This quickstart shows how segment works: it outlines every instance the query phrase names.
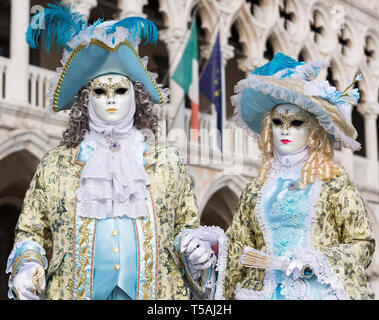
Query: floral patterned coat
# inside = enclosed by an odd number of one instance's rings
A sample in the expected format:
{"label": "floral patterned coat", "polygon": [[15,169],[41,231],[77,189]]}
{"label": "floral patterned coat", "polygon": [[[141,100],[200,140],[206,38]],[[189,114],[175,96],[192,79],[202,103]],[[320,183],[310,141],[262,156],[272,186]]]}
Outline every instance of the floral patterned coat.
{"label": "floral patterned coat", "polygon": [[[39,164],[26,195],[16,229],[15,243],[25,240],[32,240],[44,248],[50,254],[47,274],[46,299],[78,299],[91,298],[93,263],[94,230],[96,230],[96,219],[80,218],[76,217],[76,191],[79,185],[81,170],[85,163],[77,160],[79,147],[71,148],[60,146],[47,153]],[[170,145],[152,145],[145,156],[146,164],[145,169],[151,181],[150,190],[154,216],[151,221],[142,222],[140,237],[144,237],[140,250],[146,250],[138,270],[138,277],[145,277],[137,289],[137,296],[141,299],[188,299],[187,288],[184,281],[175,250],[174,239],[182,229],[191,229],[199,226],[198,210],[190,178],[185,171],[185,167],[177,150]],[[83,268],[78,272],[78,265]]]}
{"label": "floral patterned coat", "polygon": [[[347,299],[372,299],[374,295],[368,283],[365,269],[369,266],[375,247],[375,242],[365,207],[360,195],[347,175],[344,174],[340,176],[322,184],[319,198],[316,207],[313,225],[313,248],[309,248],[310,252],[317,258],[316,268],[319,274],[323,276],[323,282],[329,284],[339,292],[340,297]],[[267,246],[265,242],[263,228],[257,216],[256,210],[259,200],[259,192],[262,187],[253,180],[246,188],[241,197],[232,223],[227,232],[228,250],[225,273],[223,280],[223,298],[228,299],[236,298],[247,299],[251,298],[257,299],[270,297],[268,278],[265,269],[247,268],[240,265],[239,261],[244,247],[249,246],[262,251],[266,251]]]}

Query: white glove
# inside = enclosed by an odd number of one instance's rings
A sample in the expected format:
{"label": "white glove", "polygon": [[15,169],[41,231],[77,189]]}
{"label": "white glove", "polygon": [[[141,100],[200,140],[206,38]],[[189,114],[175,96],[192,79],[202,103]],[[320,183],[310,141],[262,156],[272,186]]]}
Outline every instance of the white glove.
{"label": "white glove", "polygon": [[286,271],[286,276],[290,277],[292,274],[292,278],[295,280],[299,279],[300,277],[304,279],[309,279],[314,275],[314,271],[312,267],[308,264],[304,264],[301,260],[296,259],[291,262],[290,263]]}
{"label": "white glove", "polygon": [[33,262],[28,262],[21,266],[13,280],[13,290],[16,294],[18,299],[23,300],[40,300],[39,295],[44,294],[46,284],[45,277],[45,272],[43,267],[39,263]]}
{"label": "white glove", "polygon": [[286,271],[286,276],[289,277],[292,275],[292,277],[295,281],[296,280],[301,276],[301,272],[303,265],[303,263],[299,260],[293,260],[289,265]]}
{"label": "white glove", "polygon": [[181,242],[181,252],[183,252],[187,255],[189,260],[192,265],[192,269],[196,271],[204,270],[209,268],[214,260],[215,259],[214,254],[212,250],[210,241],[206,240],[202,240],[196,232],[191,232],[184,235]]}

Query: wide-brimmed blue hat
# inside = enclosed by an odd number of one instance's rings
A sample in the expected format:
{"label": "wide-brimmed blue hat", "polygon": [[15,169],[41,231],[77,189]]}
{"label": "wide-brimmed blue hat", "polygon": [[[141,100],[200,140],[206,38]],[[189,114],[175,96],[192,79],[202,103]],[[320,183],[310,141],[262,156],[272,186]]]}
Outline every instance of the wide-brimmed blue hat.
{"label": "wide-brimmed blue hat", "polygon": [[53,46],[64,49],[61,68],[57,68],[57,75],[51,81],[48,97],[53,111],[67,110],[71,108],[73,98],[77,96],[79,89],[98,76],[109,74],[119,74],[127,77],[132,81],[138,81],[144,84],[144,88],[150,95],[154,103],[161,104],[166,102],[169,93],[169,89],[163,89],[155,81],[156,75],[147,71],[147,57],[141,59],[138,54],[138,46],[141,40],[145,38],[145,43],[151,42],[156,43],[158,36],[157,27],[150,21],[140,17],[131,17],[116,21],[104,21],[100,19],[91,25],[87,24],[84,16],[74,11],[71,5],[58,2],[49,6],[33,16],[26,35],[26,39],[31,48],[39,48],[39,38],[41,37],[43,47],[48,51]]}
{"label": "wide-brimmed blue hat", "polygon": [[321,62],[299,62],[281,53],[277,53],[271,61],[255,70],[244,79],[238,82],[234,89],[236,94],[230,98],[235,109],[233,119],[237,126],[246,129],[251,136],[258,138],[262,128],[262,121],[265,115],[278,105],[287,103],[294,104],[301,108],[306,110],[314,115],[320,124],[326,131],[332,142],[354,150],[359,150],[360,144],[356,141],[357,133],[351,122],[351,104],[355,104],[359,98],[358,88],[353,89],[353,84],[360,79],[360,74],[356,77],[351,85],[343,92],[339,91],[324,80],[315,80],[321,69],[327,67],[329,63]]}

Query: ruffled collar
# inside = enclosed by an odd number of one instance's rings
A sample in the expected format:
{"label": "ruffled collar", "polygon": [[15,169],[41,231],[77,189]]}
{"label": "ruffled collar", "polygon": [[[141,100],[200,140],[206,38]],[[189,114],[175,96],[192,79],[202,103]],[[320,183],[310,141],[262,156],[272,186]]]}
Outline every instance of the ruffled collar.
{"label": "ruffled collar", "polygon": [[282,154],[274,148],[274,157],[272,165],[271,174],[282,178],[283,179],[290,179],[295,180],[300,179],[301,171],[306,161],[309,157],[309,147],[305,146],[304,148],[297,152],[290,154]]}

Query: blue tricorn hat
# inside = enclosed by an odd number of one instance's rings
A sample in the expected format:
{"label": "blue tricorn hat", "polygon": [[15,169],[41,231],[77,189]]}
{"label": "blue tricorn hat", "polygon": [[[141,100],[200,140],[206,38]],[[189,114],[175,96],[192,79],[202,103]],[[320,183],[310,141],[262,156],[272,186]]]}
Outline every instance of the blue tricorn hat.
{"label": "blue tricorn hat", "polygon": [[330,85],[328,81],[316,79],[321,69],[327,67],[328,63],[320,61],[312,62],[299,62],[292,58],[281,53],[277,53],[271,61],[256,69],[245,78],[239,81],[234,88],[236,94],[231,97],[232,104],[235,108],[233,119],[237,126],[247,130],[247,133],[257,139],[262,129],[262,121],[266,114],[279,104],[294,104],[301,108],[306,110],[315,116],[319,123],[325,130],[332,142],[336,145],[342,145],[353,150],[359,150],[360,144],[356,141],[357,133],[351,122],[351,112],[352,104],[356,104],[359,98],[358,89],[353,88],[354,83],[361,79],[360,74],[356,77],[351,85],[342,92]]}
{"label": "blue tricorn hat", "polygon": [[77,95],[79,90],[90,81],[99,76],[112,73],[126,76],[133,82],[138,81],[144,84],[144,88],[150,95],[154,103],[159,104],[166,103],[169,89],[163,89],[155,81],[156,75],[147,71],[147,57],[141,59],[137,53],[139,44],[142,38],[145,39],[145,43],[151,42],[156,43],[158,36],[157,27],[150,21],[140,17],[131,17],[116,21],[104,21],[100,19],[88,26],[84,16],[74,11],[71,4],[64,4],[58,1],[54,4],[50,4],[43,10],[33,16],[26,35],[26,39],[31,48],[39,48],[39,40],[48,52],[53,45],[58,49],[63,48],[62,66],[57,69],[57,75],[51,81],[48,97],[53,111],[67,110],[71,108],[73,98]]}

